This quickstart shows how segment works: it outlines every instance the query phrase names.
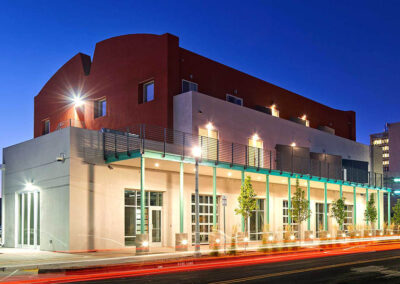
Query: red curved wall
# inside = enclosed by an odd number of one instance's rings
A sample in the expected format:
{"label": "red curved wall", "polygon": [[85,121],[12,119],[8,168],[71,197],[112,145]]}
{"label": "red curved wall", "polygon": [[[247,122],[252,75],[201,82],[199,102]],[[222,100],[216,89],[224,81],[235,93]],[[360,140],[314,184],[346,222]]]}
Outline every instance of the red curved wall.
{"label": "red curved wall", "polygon": [[[350,139],[355,140],[355,113],[351,111],[342,111],[333,109],[246,74],[186,50],[179,47],[179,39],[171,34],[157,35],[137,34],[111,38],[96,44],[92,63],[87,55],[77,54],[56,72],[35,98],[35,110],[34,137],[42,135],[42,121],[49,118],[53,132],[59,123],[70,119],[84,121],[87,128],[97,130],[103,128],[121,129],[143,123],[173,128],[173,96],[180,93],[181,80],[184,79],[198,83],[200,92],[225,100],[225,95],[229,93],[243,98],[245,106],[252,107],[256,105],[269,106],[273,103],[277,105],[280,112],[280,117],[288,119],[306,114],[312,127],[323,125],[334,128],[337,135]],[[155,100],[139,105],[139,84],[153,79],[155,83]],[[93,101],[100,98],[107,98],[107,115],[94,119],[94,111]],[[75,93],[80,93],[85,99],[85,106],[75,110],[70,98]]]}

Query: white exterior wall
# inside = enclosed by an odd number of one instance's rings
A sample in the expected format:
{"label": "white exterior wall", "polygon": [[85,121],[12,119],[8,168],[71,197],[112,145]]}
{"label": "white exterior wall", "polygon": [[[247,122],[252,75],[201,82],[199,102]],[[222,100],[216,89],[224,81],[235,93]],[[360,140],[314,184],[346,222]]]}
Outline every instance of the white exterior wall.
{"label": "white exterior wall", "polygon": [[[308,147],[313,152],[323,153],[325,150],[327,154],[339,155],[343,158],[369,162],[369,146],[347,139],[334,135],[287,120],[278,118],[249,108],[243,107],[203,94],[196,92],[187,92],[174,97],[174,129],[180,131],[192,133],[197,135],[199,126],[204,128],[208,122],[212,122],[219,134],[219,139],[247,145],[249,140],[256,132],[263,142],[264,148],[272,150],[275,149],[276,144],[289,145],[294,142],[301,147]],[[308,119],[312,120],[312,116]]]}
{"label": "white exterior wall", "polygon": [[[16,231],[17,227],[16,211],[17,194],[26,190],[25,183],[33,181],[34,185],[40,190],[41,196],[40,208],[41,214],[40,222],[41,228],[40,239],[41,237],[41,249],[46,250],[69,250],[69,167],[70,163],[69,156],[69,129],[64,129],[44,136],[5,148],[3,154],[5,164],[6,168],[5,173],[4,189],[5,221],[4,227],[5,233],[5,247],[15,247],[17,243]],[[56,162],[56,157],[63,153],[67,156],[64,162]]]}
{"label": "white exterior wall", "polygon": [[[129,160],[124,164],[113,164],[111,169],[103,162],[102,137],[100,132],[74,128],[68,128],[4,149],[4,157],[6,165],[5,180],[5,205],[6,217],[5,224],[6,246],[11,247],[16,246],[15,229],[15,193],[24,189],[24,181],[32,179],[41,192],[41,250],[69,250],[108,249],[124,247],[124,189],[140,189],[140,169],[139,158]],[[155,160],[146,159],[145,190],[163,192],[162,231],[162,246],[175,246],[175,233],[179,233],[179,163],[173,163],[177,167],[164,170],[154,169]],[[217,195],[227,195],[226,222],[227,233],[229,236],[234,225],[241,229],[241,217],[234,214],[240,189],[241,179],[229,178],[217,168]],[[287,184],[270,183],[270,228],[276,232],[282,231],[282,201],[288,198]],[[191,196],[194,192],[194,182],[193,165],[186,165],[184,179],[184,232],[188,234],[191,242]],[[211,170],[200,166],[200,177],[199,184],[200,194],[212,195],[213,190]],[[323,189],[314,187],[312,181],[311,196],[311,230],[315,231],[315,202],[324,202]],[[365,191],[357,190],[357,224],[363,224],[365,205]],[[263,175],[262,182],[253,180],[253,185],[258,197],[265,198],[266,187]],[[339,186],[328,185],[328,204],[339,197]],[[63,163],[54,161],[60,153],[65,153],[66,159]],[[346,202],[352,204],[354,194],[345,192]],[[220,205],[219,226],[222,230],[223,211]],[[383,197],[381,198],[381,226],[383,222]],[[296,180],[292,179],[292,193],[294,191]],[[329,217],[330,229],[333,221]],[[302,229],[306,229],[306,221]]]}

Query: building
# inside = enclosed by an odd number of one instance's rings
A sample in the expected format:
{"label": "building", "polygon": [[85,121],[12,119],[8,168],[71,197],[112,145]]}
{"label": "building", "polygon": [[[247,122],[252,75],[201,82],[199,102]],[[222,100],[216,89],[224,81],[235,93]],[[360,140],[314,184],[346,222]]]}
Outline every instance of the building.
{"label": "building", "polygon": [[382,163],[376,163],[382,167],[383,167],[384,179],[384,185],[393,189],[395,194],[391,198],[391,203],[393,204],[397,202],[398,196],[397,196],[400,192],[400,157],[399,153],[400,147],[400,122],[395,123],[386,123],[384,132],[379,133],[370,135],[370,143],[374,149],[379,148],[382,153]]}
{"label": "building", "polygon": [[[296,231],[312,231],[318,236],[323,232],[336,233],[337,223],[329,215],[329,204],[341,196],[345,197],[348,214],[344,230],[348,230],[349,225],[365,225],[363,214],[370,194],[376,195],[378,214],[377,229],[383,225],[383,195],[391,192],[382,185],[382,174],[374,170],[372,161],[381,157],[367,145],[356,142],[355,112],[333,109],[179,47],[179,39],[172,35],[139,35],[112,38],[98,43],[92,60],[88,55],[77,54],[56,72],[35,98],[34,139],[3,149],[4,179],[4,240],[7,247],[39,247],[44,250],[58,251],[120,248],[137,244],[139,239],[153,246],[174,246],[179,239],[193,244],[195,222],[194,201],[196,160],[199,164],[200,218],[200,241],[207,245],[212,228],[222,228],[222,197],[226,198],[226,234],[230,237],[234,226],[244,228],[244,221],[234,213],[243,178],[250,176],[257,194],[258,209],[248,221],[251,241],[259,241],[266,224],[277,239],[282,239],[289,224]],[[312,215],[302,227],[293,223],[288,212],[291,207],[291,195],[297,182],[306,190]],[[198,149],[199,157],[193,155],[193,149]]]}

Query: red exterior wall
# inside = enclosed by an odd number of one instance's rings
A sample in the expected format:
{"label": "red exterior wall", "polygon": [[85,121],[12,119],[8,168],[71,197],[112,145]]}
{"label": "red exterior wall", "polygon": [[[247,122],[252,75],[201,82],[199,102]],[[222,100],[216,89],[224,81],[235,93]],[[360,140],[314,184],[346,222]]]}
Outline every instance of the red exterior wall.
{"label": "red exterior wall", "polygon": [[[342,111],[333,109],[211,60],[179,47],[179,38],[169,34],[159,35],[137,34],[116,37],[97,43],[92,62],[88,56],[81,54],[75,56],[56,72],[35,98],[35,114],[34,137],[42,135],[42,120],[49,118],[52,132],[56,129],[59,123],[70,119],[84,121],[87,128],[97,130],[103,128],[121,129],[143,123],[173,128],[173,96],[181,92],[181,80],[184,79],[198,83],[200,92],[225,100],[227,93],[243,98],[245,106],[252,107],[256,105],[269,106],[273,103],[277,105],[281,118],[299,117],[306,113],[312,128],[324,125],[334,128],[337,135],[355,140],[355,113],[351,111]],[[155,83],[155,99],[150,102],[139,104],[139,84],[153,79]],[[107,115],[94,119],[93,99],[107,98]],[[85,100],[85,106],[75,110],[70,99],[74,93],[80,93]]]}

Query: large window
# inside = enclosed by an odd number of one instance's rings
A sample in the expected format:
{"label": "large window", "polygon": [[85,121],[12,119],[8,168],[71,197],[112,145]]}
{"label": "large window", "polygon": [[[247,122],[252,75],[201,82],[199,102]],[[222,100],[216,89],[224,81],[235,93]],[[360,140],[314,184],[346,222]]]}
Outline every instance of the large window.
{"label": "large window", "polygon": [[[283,200],[283,236],[284,238],[286,233],[289,225],[289,211],[288,202],[287,200]],[[298,237],[298,224],[293,222],[293,218],[292,218],[290,226],[292,233],[294,233],[295,236]]]}
{"label": "large window", "polygon": [[154,101],[154,81],[153,81],[143,84],[143,103],[152,101],[153,99]]}
{"label": "large window", "polygon": [[257,209],[253,211],[251,216],[249,219],[250,236],[250,240],[262,240],[263,229],[264,223],[264,219],[265,213],[264,209],[265,199],[257,199]]}
{"label": "large window", "polygon": [[191,91],[196,91],[197,93],[198,89],[198,84],[196,83],[185,80],[182,80],[182,93],[188,92]]}
{"label": "large window", "polygon": [[[135,245],[136,234],[140,234],[141,230],[141,212],[140,208],[141,196],[141,192],[134,190],[125,190],[125,246],[131,246]],[[152,207],[161,207],[163,203],[163,199],[162,192],[152,192],[146,191],[145,206],[145,233],[149,233],[149,209],[153,212]],[[153,215],[160,214],[156,212],[151,214]],[[161,214],[159,219],[161,221]],[[150,220],[151,223],[154,220]],[[155,233],[152,231],[152,235]],[[157,238],[159,235],[157,232]],[[154,235],[153,240],[154,242]]]}
{"label": "large window", "polygon": [[94,101],[94,118],[103,117],[101,116],[106,116],[107,103],[105,98],[104,98]]}
{"label": "large window", "polygon": [[[207,244],[209,241],[209,235],[212,231],[213,223],[213,196],[203,195],[199,195],[199,214],[200,236],[200,244]],[[196,223],[195,206],[195,196],[193,193],[191,200],[192,235],[192,244],[195,244],[195,234],[196,230],[195,227]],[[217,212],[216,216],[217,216],[216,224],[218,225],[219,221],[219,216],[218,197],[217,200]]]}
{"label": "large window", "polygon": [[348,231],[349,226],[352,226],[353,224],[353,205],[345,205],[345,207],[346,217],[344,221],[343,228],[346,231]]}
{"label": "large window", "polygon": [[[320,231],[324,231],[325,216],[324,209],[324,203],[316,203],[316,208],[315,212],[316,220],[316,236],[317,238],[320,237]],[[328,203],[327,206],[327,212],[329,212],[330,207]],[[329,229],[327,226],[326,231]],[[328,226],[328,221],[327,224]]]}

